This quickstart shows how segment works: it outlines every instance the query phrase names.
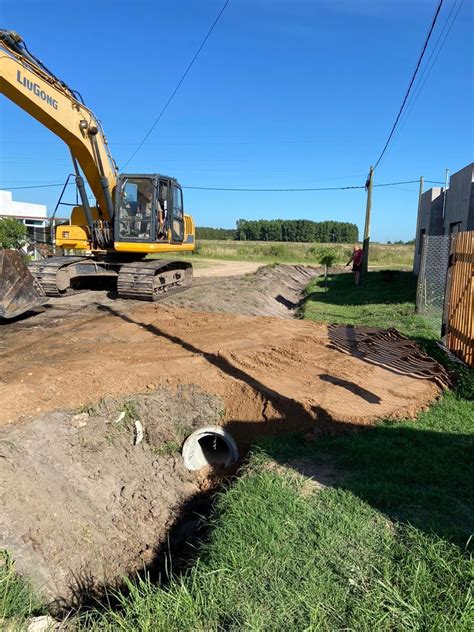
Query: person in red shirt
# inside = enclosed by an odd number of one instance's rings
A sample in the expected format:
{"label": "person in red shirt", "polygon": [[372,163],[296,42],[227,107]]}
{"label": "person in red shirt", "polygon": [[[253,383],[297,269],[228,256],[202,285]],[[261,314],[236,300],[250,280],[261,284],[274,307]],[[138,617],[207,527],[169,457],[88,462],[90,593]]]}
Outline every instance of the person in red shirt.
{"label": "person in red shirt", "polygon": [[355,284],[359,286],[360,280],[360,276],[362,264],[364,253],[363,249],[359,245],[355,244],[353,250],[352,255],[346,266],[349,266],[352,261],[352,269],[354,273]]}

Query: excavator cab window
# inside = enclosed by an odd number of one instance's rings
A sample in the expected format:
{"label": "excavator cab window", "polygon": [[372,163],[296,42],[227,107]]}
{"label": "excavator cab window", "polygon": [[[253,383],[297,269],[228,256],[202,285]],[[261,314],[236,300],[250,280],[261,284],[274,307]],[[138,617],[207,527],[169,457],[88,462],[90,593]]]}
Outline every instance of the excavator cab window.
{"label": "excavator cab window", "polygon": [[153,184],[152,180],[143,178],[128,178],[122,181],[119,197],[118,212],[118,240],[150,241],[152,233],[152,215],[153,193]]}

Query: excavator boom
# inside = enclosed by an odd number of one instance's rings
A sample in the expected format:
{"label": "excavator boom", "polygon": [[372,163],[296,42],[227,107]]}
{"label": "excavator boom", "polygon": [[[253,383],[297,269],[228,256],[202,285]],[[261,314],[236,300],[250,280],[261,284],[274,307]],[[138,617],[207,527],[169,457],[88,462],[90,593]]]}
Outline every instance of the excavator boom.
{"label": "excavator boom", "polygon": [[108,149],[107,141],[94,114],[76,98],[72,91],[61,81],[33,61],[27,51],[20,46],[21,38],[11,31],[0,31],[0,92],[41,123],[64,141],[79,164],[94,194],[105,220],[110,218],[110,201],[116,181],[117,170]]}

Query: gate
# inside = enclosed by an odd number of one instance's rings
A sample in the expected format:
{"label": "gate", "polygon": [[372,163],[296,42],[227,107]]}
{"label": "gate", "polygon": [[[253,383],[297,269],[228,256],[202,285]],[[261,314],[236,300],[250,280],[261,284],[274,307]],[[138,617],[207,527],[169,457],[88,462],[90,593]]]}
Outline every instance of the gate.
{"label": "gate", "polygon": [[459,232],[452,238],[448,273],[444,314],[443,331],[446,337],[446,345],[451,351],[470,367],[474,367],[474,231]]}

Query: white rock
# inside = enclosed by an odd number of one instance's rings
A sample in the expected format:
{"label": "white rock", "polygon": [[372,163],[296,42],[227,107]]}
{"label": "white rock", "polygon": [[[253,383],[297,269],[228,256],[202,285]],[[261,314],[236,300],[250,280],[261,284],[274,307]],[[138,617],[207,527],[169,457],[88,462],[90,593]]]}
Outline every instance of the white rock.
{"label": "white rock", "polygon": [[87,424],[89,420],[89,414],[86,412],[82,413],[80,413],[75,415],[71,417],[71,423],[74,427],[79,428],[85,427]]}
{"label": "white rock", "polygon": [[123,411],[119,414],[118,418],[115,421],[115,423],[119,423],[120,422],[125,418],[126,413],[127,412]]}
{"label": "white rock", "polygon": [[27,632],[52,632],[55,630],[59,630],[59,624],[52,617],[48,615],[43,616],[35,617],[28,622]]}
{"label": "white rock", "polygon": [[135,420],[135,445],[138,445],[143,439],[144,434],[143,430],[143,426],[141,422],[139,420]]}

